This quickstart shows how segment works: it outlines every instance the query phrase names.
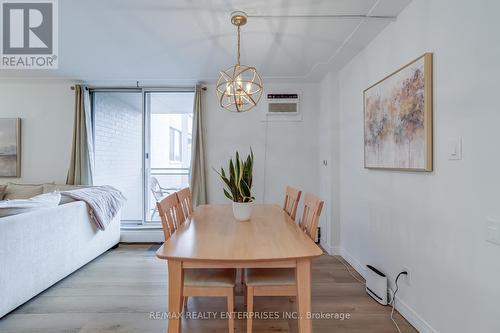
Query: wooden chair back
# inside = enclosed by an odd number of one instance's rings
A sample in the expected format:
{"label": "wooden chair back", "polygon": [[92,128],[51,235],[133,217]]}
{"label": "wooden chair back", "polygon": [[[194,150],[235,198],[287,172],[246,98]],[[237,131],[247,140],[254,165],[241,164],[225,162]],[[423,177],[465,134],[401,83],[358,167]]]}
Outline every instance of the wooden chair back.
{"label": "wooden chair back", "polygon": [[175,231],[184,221],[184,217],[176,193],[174,193],[169,195],[160,201],[156,203],[157,205],[158,212],[160,216],[163,230],[166,242],[170,237]]}
{"label": "wooden chair back", "polygon": [[181,210],[183,214],[184,219],[189,218],[190,218],[193,212],[192,198],[192,194],[189,187],[187,187],[177,192],[177,197],[180,204]]}
{"label": "wooden chair back", "polygon": [[298,205],[302,192],[303,191],[297,190],[297,189],[287,185],[286,189],[285,198],[283,208],[288,215],[295,221]]}
{"label": "wooden chair back", "polygon": [[304,196],[304,208],[302,218],[299,225],[304,232],[314,241],[316,240],[317,229],[321,212],[323,207],[324,202],[320,199],[314,195],[306,192]]}

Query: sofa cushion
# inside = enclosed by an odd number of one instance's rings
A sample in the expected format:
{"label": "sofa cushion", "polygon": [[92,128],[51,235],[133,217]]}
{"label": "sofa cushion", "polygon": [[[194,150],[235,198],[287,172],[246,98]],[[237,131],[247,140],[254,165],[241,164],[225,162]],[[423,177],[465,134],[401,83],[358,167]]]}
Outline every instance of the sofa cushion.
{"label": "sofa cushion", "polygon": [[50,183],[47,183],[43,184],[43,193],[50,193],[56,191],[60,192],[61,191],[66,191],[89,187],[90,186],[82,185],[76,185],[58,184]]}
{"label": "sofa cushion", "polygon": [[58,206],[60,201],[61,197],[60,192],[54,192],[52,193],[42,194],[33,197],[29,199],[21,199],[5,200],[0,203],[0,218],[27,212],[37,209],[48,208]]}
{"label": "sofa cushion", "polygon": [[0,201],[3,200],[5,193],[5,191],[7,187],[7,185],[0,185]]}
{"label": "sofa cushion", "polygon": [[25,184],[7,183],[7,187],[5,193],[4,200],[23,199],[27,199],[32,197],[43,193],[43,184]]}
{"label": "sofa cushion", "polygon": [[[62,184],[46,183],[44,184],[43,185],[43,193],[49,193],[57,191],[57,192],[68,191],[84,188],[91,187],[87,185],[72,185]],[[65,204],[76,201],[76,200],[68,196],[63,195],[62,197],[61,195],[60,205]]]}

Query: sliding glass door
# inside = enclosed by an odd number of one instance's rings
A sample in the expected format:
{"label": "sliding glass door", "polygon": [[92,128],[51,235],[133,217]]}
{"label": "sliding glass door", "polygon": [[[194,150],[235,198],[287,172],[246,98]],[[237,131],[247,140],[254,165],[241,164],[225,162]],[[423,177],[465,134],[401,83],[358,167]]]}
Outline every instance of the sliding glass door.
{"label": "sliding glass door", "polygon": [[145,96],[148,126],[146,147],[148,151],[146,162],[146,221],[158,221],[159,217],[156,208],[156,202],[165,196],[189,185],[189,176],[191,157],[191,146],[194,92],[159,92],[147,92]]}
{"label": "sliding glass door", "polygon": [[95,139],[95,158],[94,185],[111,185],[123,192],[127,199],[122,212],[122,222],[136,224],[160,221],[156,208],[156,201],[181,188],[188,186],[191,155],[192,120],[194,91],[178,91],[135,89],[101,89],[92,90],[94,135]]}

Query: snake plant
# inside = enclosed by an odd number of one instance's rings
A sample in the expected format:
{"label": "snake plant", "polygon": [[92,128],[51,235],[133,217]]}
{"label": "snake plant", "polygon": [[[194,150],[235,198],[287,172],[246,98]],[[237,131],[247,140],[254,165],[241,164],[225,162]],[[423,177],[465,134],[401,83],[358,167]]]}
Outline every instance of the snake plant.
{"label": "snake plant", "polygon": [[221,166],[220,172],[215,170],[219,175],[224,183],[225,187],[223,189],[225,196],[234,202],[243,203],[252,202],[255,198],[251,195],[252,185],[253,163],[254,156],[252,151],[250,148],[250,154],[244,159],[240,159],[239,153],[237,152],[234,160],[231,158],[229,162],[229,168],[227,173]]}

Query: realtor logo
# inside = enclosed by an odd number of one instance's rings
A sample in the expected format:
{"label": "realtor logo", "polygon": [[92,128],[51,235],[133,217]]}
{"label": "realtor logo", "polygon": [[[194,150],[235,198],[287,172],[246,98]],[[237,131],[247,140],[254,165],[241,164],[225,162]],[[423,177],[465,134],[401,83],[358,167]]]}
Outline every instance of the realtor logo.
{"label": "realtor logo", "polygon": [[55,69],[58,67],[57,4],[57,0],[0,0],[0,4],[1,30],[0,34],[1,42],[0,57],[1,55],[0,68],[5,69]]}

